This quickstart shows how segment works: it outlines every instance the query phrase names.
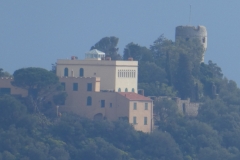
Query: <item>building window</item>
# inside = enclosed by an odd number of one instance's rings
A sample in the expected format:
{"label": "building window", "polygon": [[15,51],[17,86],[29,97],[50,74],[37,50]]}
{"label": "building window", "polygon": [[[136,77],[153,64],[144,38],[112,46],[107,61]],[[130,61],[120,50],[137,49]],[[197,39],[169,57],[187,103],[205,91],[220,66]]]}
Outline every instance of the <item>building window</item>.
{"label": "building window", "polygon": [[87,98],[87,106],[91,106],[92,104],[92,99],[89,95]]}
{"label": "building window", "polygon": [[147,125],[147,117],[144,117],[144,125]]}
{"label": "building window", "polygon": [[121,88],[120,89],[119,87],[118,92],[121,92]]}
{"label": "building window", "polygon": [[66,87],[65,82],[62,82],[61,85],[64,92],[66,89]]}
{"label": "building window", "polygon": [[136,110],[137,110],[137,103],[135,101],[133,109]]}
{"label": "building window", "polygon": [[132,88],[132,92],[135,92],[134,88]]}
{"label": "building window", "polygon": [[105,106],[105,100],[101,100],[101,107],[104,108]]}
{"label": "building window", "polygon": [[135,78],[135,69],[133,73],[133,78]]}
{"label": "building window", "polygon": [[112,103],[109,104],[110,108],[112,108]]}
{"label": "building window", "polygon": [[128,92],[128,89],[126,87],[125,92]]}
{"label": "building window", "polygon": [[80,68],[79,75],[80,77],[84,77],[84,69],[82,68]]}
{"label": "building window", "polygon": [[64,71],[64,76],[67,77],[68,77],[68,68],[65,68]]}
{"label": "building window", "polygon": [[148,110],[148,103],[145,103],[145,110]]}
{"label": "building window", "polygon": [[87,91],[92,91],[92,83],[87,83]]}
{"label": "building window", "polygon": [[78,91],[78,83],[73,83],[73,91]]}
{"label": "building window", "polygon": [[137,117],[134,116],[133,119],[133,124],[137,124]]}
{"label": "building window", "polygon": [[0,88],[0,94],[11,94],[11,88]]}

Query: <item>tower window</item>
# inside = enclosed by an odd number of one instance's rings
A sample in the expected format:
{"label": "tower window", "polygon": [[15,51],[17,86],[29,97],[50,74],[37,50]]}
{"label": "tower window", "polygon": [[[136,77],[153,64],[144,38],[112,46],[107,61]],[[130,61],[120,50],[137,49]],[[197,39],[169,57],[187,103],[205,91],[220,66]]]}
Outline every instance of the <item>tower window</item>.
{"label": "tower window", "polygon": [[202,40],[203,44],[204,42],[205,44],[206,38],[205,36]]}

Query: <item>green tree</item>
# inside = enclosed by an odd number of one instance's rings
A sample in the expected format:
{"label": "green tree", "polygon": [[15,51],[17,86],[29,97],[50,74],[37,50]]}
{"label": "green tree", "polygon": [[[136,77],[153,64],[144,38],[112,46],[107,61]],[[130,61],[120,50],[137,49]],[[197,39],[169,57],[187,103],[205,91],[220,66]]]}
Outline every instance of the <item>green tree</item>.
{"label": "green tree", "polygon": [[151,158],[149,159],[154,159],[156,158],[160,160],[171,160],[175,159],[182,160],[183,158],[182,154],[179,148],[179,147],[171,136],[170,134],[159,131],[157,132],[158,131],[154,132],[147,137],[145,141],[145,146],[143,149]]}
{"label": "green tree", "polygon": [[14,98],[8,95],[5,95],[0,97],[0,121],[1,127],[7,128],[8,127],[11,125],[20,123],[20,122],[24,117],[26,113],[26,106],[25,106],[18,101]]}
{"label": "green tree", "polygon": [[53,96],[53,100],[56,106],[57,105],[63,105],[64,104],[67,97],[67,93],[63,91],[58,93]]}
{"label": "green tree", "polygon": [[30,67],[28,68],[24,68],[16,70],[13,75],[14,77],[14,79],[13,84],[17,86],[28,90],[29,89],[36,89],[38,93],[39,92],[44,89],[48,87],[57,83],[58,81],[58,77],[54,74],[52,72],[45,70],[47,69],[39,68]]}
{"label": "green tree", "polygon": [[5,71],[1,68],[0,69],[0,77],[11,77],[11,75],[7,72]]}
{"label": "green tree", "polygon": [[151,50],[148,49],[148,48],[140,46],[139,45],[132,42],[128,44],[127,44],[124,50],[123,59],[126,60],[130,57],[132,57],[134,60],[147,62],[151,62],[153,61],[153,57],[151,56],[153,56]]}
{"label": "green tree", "polygon": [[154,101],[154,114],[157,115],[158,119],[156,122],[159,123],[165,123],[173,119],[175,119],[180,116],[177,106],[176,102],[175,102],[171,100],[169,100],[165,98],[157,100]]}
{"label": "green tree", "polygon": [[156,65],[155,63],[149,62],[141,62],[139,63],[138,82],[141,83],[152,83],[158,81],[160,83],[165,83],[167,82],[166,78],[166,74],[164,70]]}
{"label": "green tree", "polygon": [[179,96],[183,99],[191,98],[192,97],[194,84],[193,78],[191,72],[189,56],[188,58],[187,54],[180,54],[178,68],[176,84],[175,85],[177,89],[179,92]]}
{"label": "green tree", "polygon": [[93,46],[92,45],[91,50],[94,49],[100,50],[101,51],[105,53],[106,54],[105,57],[111,57],[112,60],[118,60],[122,59],[120,55],[118,54],[118,50],[117,46],[119,39],[116,37],[113,36],[109,37],[105,37],[103,38]]}
{"label": "green tree", "polygon": [[13,83],[12,84],[21,88],[27,89],[29,94],[28,98],[31,105],[34,109],[35,111],[39,110],[38,106],[41,106],[45,99],[49,96],[53,95],[53,93],[57,91],[58,81],[58,77],[53,73],[42,68],[35,68],[31,67],[29,68],[24,68],[16,70],[13,75],[14,79]]}
{"label": "green tree", "polygon": [[104,160],[110,160],[112,159],[119,160],[127,158],[127,153],[124,152],[110,144],[103,139],[99,137],[91,139],[90,138],[82,142],[82,149],[81,149],[79,154],[79,158],[85,160],[93,159]]}
{"label": "green tree", "polygon": [[70,158],[69,153],[63,148],[54,148],[50,153],[50,155],[56,159],[57,160],[69,160]]}
{"label": "green tree", "polygon": [[4,69],[0,68],[0,77],[2,77],[4,75],[3,70]]}
{"label": "green tree", "polygon": [[164,35],[162,35],[158,37],[157,40],[154,41],[153,45],[150,46],[150,50],[152,51],[154,61],[159,67],[164,68],[166,67],[166,63],[170,63],[167,60],[167,53],[171,55],[169,55],[172,65],[176,64],[178,58],[178,54],[179,53],[175,52],[174,42],[164,37]]}
{"label": "green tree", "polygon": [[2,155],[2,159],[7,160],[16,160],[16,157],[14,155],[7,151],[4,151]]}

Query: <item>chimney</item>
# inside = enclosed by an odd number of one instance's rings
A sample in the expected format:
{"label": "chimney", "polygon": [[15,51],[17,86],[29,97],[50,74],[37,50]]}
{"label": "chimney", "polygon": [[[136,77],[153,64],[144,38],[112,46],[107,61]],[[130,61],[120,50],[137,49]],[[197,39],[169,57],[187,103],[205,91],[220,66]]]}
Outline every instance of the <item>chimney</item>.
{"label": "chimney", "polygon": [[133,61],[133,59],[134,58],[130,57],[129,56],[128,61]]}
{"label": "chimney", "polygon": [[75,56],[71,56],[71,60],[74,60],[79,58]]}

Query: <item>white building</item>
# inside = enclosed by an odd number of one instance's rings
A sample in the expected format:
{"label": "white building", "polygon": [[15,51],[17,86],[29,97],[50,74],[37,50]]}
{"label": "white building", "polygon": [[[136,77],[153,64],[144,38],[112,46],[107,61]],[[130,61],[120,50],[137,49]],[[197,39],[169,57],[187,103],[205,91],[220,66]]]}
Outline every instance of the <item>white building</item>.
{"label": "white building", "polygon": [[118,92],[133,92],[137,93],[138,67],[138,61],[134,61],[130,58],[129,61],[113,61],[108,57],[105,58],[105,53],[104,53],[95,49],[85,54],[85,60],[79,60],[75,57],[72,57],[71,60],[67,59],[61,59],[57,60],[57,76],[62,77],[101,77],[101,84],[100,88],[103,92],[103,90],[110,90]]}

